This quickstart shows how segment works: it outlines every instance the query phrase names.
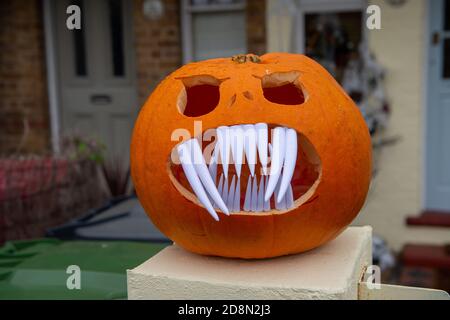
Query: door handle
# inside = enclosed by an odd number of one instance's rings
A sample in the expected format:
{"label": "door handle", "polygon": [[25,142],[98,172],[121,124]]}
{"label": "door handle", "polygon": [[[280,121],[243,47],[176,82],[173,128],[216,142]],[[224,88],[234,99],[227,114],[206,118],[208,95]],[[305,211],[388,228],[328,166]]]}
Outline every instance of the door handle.
{"label": "door handle", "polygon": [[107,105],[111,103],[112,101],[112,99],[110,95],[104,94],[93,94],[95,95],[91,95],[90,100],[92,104],[99,105]]}

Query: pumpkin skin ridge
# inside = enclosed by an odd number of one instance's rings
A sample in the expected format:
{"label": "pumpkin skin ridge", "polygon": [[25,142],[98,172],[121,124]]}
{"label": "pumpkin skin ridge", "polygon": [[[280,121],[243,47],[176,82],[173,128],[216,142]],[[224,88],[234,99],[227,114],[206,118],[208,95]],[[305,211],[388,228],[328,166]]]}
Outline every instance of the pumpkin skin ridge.
{"label": "pumpkin skin ridge", "polygon": [[[321,71],[320,67],[306,58],[301,58],[296,55],[296,59],[288,55],[286,59],[291,61],[284,64],[294,64],[292,61],[294,60],[301,64],[309,64],[306,66],[290,68],[302,71],[300,81],[305,87],[309,95],[309,99],[303,104],[298,107],[273,105],[263,99],[259,92],[261,88],[258,81],[253,83],[258,86],[249,86],[254,98],[251,103],[247,102],[240,97],[241,88],[235,88],[239,87],[236,79],[227,80],[222,85],[229,81],[235,81],[229,85],[227,94],[236,93],[237,97],[235,104],[230,108],[226,107],[225,100],[221,93],[221,105],[217,106],[213,113],[216,112],[216,116],[189,118],[178,123],[176,122],[182,117],[176,110],[174,102],[170,103],[169,99],[161,97],[161,93],[167,92],[167,96],[172,96],[164,89],[169,89],[169,91],[175,91],[181,86],[175,83],[168,83],[176,81],[170,76],[165,79],[150,97],[141,113],[147,114],[141,118],[140,113],[138,122],[142,120],[144,124],[136,126],[133,135],[137,135],[137,141],[133,142],[132,153],[132,176],[134,181],[136,181],[136,190],[142,204],[157,227],[165,234],[181,246],[192,251],[205,254],[251,258],[266,258],[268,254],[272,256],[299,252],[304,251],[317,246],[337,236],[338,230],[343,230],[348,223],[346,222],[353,220],[364,200],[370,177],[365,177],[367,174],[367,167],[365,163],[359,165],[358,162],[369,162],[370,154],[370,150],[366,150],[370,144],[370,136],[368,139],[368,133],[362,133],[362,123],[359,122],[362,117],[359,112],[355,112],[350,106],[357,107],[352,103],[347,102],[347,97],[334,85],[330,83],[326,84],[321,82],[316,85],[311,85],[312,80],[316,81],[315,77],[327,78],[328,74]],[[221,221],[218,224],[223,220],[227,221],[226,229],[231,229],[235,236],[239,239],[228,244],[215,245],[213,239],[223,236],[224,234],[212,219],[208,215],[204,209],[194,207],[188,204],[186,210],[180,211],[175,207],[170,204],[166,206],[161,204],[161,202],[165,204],[162,197],[166,197],[162,191],[152,195],[154,187],[151,185],[156,181],[163,185],[163,189],[169,193],[176,193],[177,195],[167,195],[166,202],[175,201],[179,205],[184,206],[184,202],[175,188],[167,186],[171,181],[160,173],[151,172],[161,170],[161,165],[157,168],[152,165],[158,161],[154,159],[148,160],[152,157],[155,150],[162,149],[168,151],[166,156],[174,145],[166,146],[159,142],[150,141],[154,135],[149,132],[156,127],[148,124],[156,121],[164,123],[177,123],[176,127],[186,128],[192,133],[192,122],[195,120],[203,120],[203,126],[205,129],[208,124],[212,127],[217,127],[220,121],[221,125],[233,124],[239,117],[235,116],[219,121],[215,118],[224,118],[230,115],[228,112],[240,112],[242,119],[252,119],[251,122],[270,122],[282,123],[292,128],[304,128],[302,132],[314,146],[321,159],[322,165],[322,179],[316,191],[320,201],[332,202],[332,199],[336,199],[338,204],[331,206],[332,210],[328,210],[318,205],[316,201],[304,204],[297,213],[292,215],[289,219],[277,219],[273,216],[270,216],[270,221],[258,216],[258,220],[265,220],[266,232],[271,233],[270,237],[264,238],[260,244],[252,246],[245,237],[239,237],[239,230],[244,229],[251,233],[253,231],[243,226],[234,227],[235,224],[240,224],[239,219],[228,219],[228,217],[219,213]],[[333,196],[333,191],[338,190],[338,177],[343,177],[345,174],[350,175],[349,179],[345,181],[344,185],[349,183],[355,189],[353,197],[360,199],[354,203],[351,207],[346,206],[344,200],[348,197],[340,195]],[[199,237],[189,235],[191,231],[186,231],[197,223],[187,222],[186,226],[182,228],[178,226],[172,225],[183,221],[191,214],[196,215],[198,219],[203,225],[205,235],[201,241]],[[350,124],[343,122],[340,127],[336,127],[331,120],[334,116],[331,114],[337,114],[336,107],[331,108],[332,110],[327,110],[328,106],[322,99],[328,101],[333,99],[335,104],[343,104],[346,111],[344,116],[349,118]],[[250,103],[255,105],[252,109],[264,113],[270,108],[278,109],[281,112],[286,112],[285,117],[276,115],[274,111],[269,110],[265,116],[258,117],[258,121],[255,121],[255,117],[250,113],[245,111],[241,113],[240,110],[246,108]],[[348,157],[344,153],[350,153],[356,158],[351,161],[351,167],[355,167],[352,173],[348,168],[350,166],[343,160],[339,160],[339,165],[333,166],[335,157],[328,154],[340,149],[345,160]],[[158,108],[159,112],[154,110],[155,103],[161,103],[163,100],[165,108],[173,108],[170,112],[166,111],[167,114],[177,114],[172,120],[164,115],[160,116],[161,108]],[[319,95],[318,87],[323,92],[331,93],[332,99],[325,99]],[[322,111],[319,119],[316,120],[317,111],[308,110],[308,109],[317,108],[320,101]],[[361,155],[357,155],[356,152],[347,146],[348,141],[356,146],[356,150],[364,150]],[[299,241],[297,245],[290,245],[291,248],[284,247],[286,242],[285,239],[290,239],[290,242]],[[337,169],[342,162],[344,173],[337,174],[332,171]],[[358,133],[359,137],[351,139],[345,131],[349,131],[353,133]],[[272,65],[270,72],[280,72],[289,68],[285,66],[280,70],[275,70],[276,66]],[[304,236],[302,241],[302,237],[291,235],[294,228],[297,234],[303,232]],[[158,127],[156,135],[171,130],[162,130]],[[280,234],[279,230],[284,228],[290,229],[284,231],[286,235]],[[225,63],[220,59],[216,59],[218,65],[222,65]],[[311,225],[307,228],[301,226],[301,222]],[[328,137],[329,142],[327,143],[320,135]],[[205,72],[216,76],[205,67]],[[334,136],[344,136],[343,141]],[[348,192],[345,187],[342,191],[342,194]],[[264,61],[265,57],[271,55],[265,55],[260,58]],[[334,232],[326,231],[326,229],[336,230]],[[244,77],[240,75],[239,78],[242,82]],[[280,54],[280,60],[286,56]],[[262,228],[258,222],[256,228]],[[309,235],[313,230],[316,235]],[[311,119],[316,119],[312,121],[321,123],[311,123]],[[243,70],[244,66],[235,69]],[[342,202],[347,209],[342,208]],[[155,95],[156,91],[160,91],[158,95]],[[244,122],[250,122],[249,120],[241,120]],[[196,65],[201,67],[202,62]],[[286,118],[290,121],[281,121]],[[134,152],[140,155],[133,156]],[[305,240],[309,243],[300,243]],[[314,77],[310,74],[313,70]],[[164,216],[169,214],[171,218]],[[286,215],[279,215],[276,217],[281,217]],[[192,72],[192,70],[188,70],[185,72]],[[271,54],[273,59],[275,54]],[[264,68],[268,64],[263,64]],[[158,146],[164,146],[159,149]],[[325,207],[330,208],[327,204]],[[268,250],[269,247],[274,249]],[[322,124],[325,120],[326,124]],[[140,166],[137,162],[141,162]],[[328,215],[325,211],[329,211]],[[197,225],[194,229],[198,229]],[[257,65],[252,67],[257,68]],[[151,145],[149,148],[147,144]],[[363,178],[354,177],[359,176]]]}

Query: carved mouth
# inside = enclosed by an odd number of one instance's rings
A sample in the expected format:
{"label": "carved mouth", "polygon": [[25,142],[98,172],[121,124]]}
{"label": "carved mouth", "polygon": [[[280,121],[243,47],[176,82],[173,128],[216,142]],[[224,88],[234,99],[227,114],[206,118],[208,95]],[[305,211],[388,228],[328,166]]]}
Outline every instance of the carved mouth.
{"label": "carved mouth", "polygon": [[174,148],[168,162],[168,174],[174,185],[181,194],[191,201],[207,210],[215,220],[219,220],[218,211],[228,215],[262,215],[287,213],[309,201],[318,185],[321,177],[321,161],[313,145],[304,135],[291,128],[271,124],[259,123],[257,124],[237,125],[228,127],[222,126],[212,130],[216,138],[213,142],[200,141],[199,137],[182,142]]}

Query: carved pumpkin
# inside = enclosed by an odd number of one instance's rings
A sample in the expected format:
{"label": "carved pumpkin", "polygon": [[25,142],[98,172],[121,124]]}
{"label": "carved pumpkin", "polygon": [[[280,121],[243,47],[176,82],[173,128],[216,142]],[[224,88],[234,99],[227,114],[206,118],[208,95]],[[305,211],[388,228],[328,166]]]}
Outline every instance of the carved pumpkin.
{"label": "carved pumpkin", "polygon": [[154,91],[141,111],[134,129],[131,152],[131,171],[138,197],[153,223],[168,237],[181,247],[198,254],[245,258],[264,258],[296,253],[312,249],[333,239],[354,219],[365,201],[371,174],[371,144],[367,127],[356,105],[326,70],[314,61],[302,55],[274,53],[258,57],[254,55],[242,55],[231,58],[214,59],[185,65],[164,79]]}

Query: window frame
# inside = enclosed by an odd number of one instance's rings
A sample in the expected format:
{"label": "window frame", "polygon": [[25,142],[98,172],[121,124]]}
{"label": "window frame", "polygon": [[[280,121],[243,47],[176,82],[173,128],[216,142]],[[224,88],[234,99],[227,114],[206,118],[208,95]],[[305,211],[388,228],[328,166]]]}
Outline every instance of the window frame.
{"label": "window frame", "polygon": [[191,5],[190,0],[180,0],[181,4],[180,8],[181,14],[181,25],[182,47],[182,60],[183,64],[185,64],[193,61],[194,54],[193,35],[193,30],[192,26],[193,14],[197,13],[220,12],[226,12],[245,11],[247,5],[245,0],[241,3],[223,3],[200,5]]}

